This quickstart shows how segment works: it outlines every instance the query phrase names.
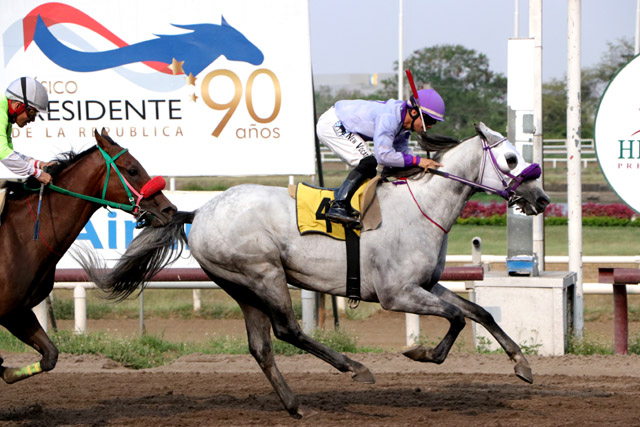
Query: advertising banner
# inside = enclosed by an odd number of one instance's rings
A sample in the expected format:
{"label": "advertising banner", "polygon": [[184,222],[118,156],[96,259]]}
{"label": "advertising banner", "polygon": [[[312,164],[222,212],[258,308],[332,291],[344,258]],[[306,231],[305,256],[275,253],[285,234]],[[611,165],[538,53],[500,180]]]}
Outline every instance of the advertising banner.
{"label": "advertising banner", "polygon": [[640,57],[637,56],[620,70],[608,85],[600,101],[595,120],[595,149],[599,164],[604,175],[610,186],[625,203],[637,212],[640,212],[640,193],[637,186],[640,181],[640,78]]}
{"label": "advertising banner", "polygon": [[[13,125],[14,150],[46,161],[65,151],[81,151],[95,144],[92,134],[95,129],[107,128],[111,137],[137,157],[151,175],[178,176],[233,176],[278,174],[305,175],[314,174],[314,128],[308,2],[299,0],[257,0],[207,1],[202,0],[74,1],[49,2],[24,0],[19,2],[5,2],[0,17],[0,86],[3,92],[10,82],[22,76],[32,76],[44,85],[49,95],[49,112],[38,117],[35,122],[23,128]],[[0,176],[9,174],[3,167]]]}

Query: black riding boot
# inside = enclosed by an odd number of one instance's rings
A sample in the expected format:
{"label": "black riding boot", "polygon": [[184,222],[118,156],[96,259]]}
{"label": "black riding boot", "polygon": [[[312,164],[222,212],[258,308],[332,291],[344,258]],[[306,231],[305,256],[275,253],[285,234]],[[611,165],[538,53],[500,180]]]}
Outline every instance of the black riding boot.
{"label": "black riding boot", "polygon": [[334,222],[341,223],[354,228],[359,228],[361,224],[358,218],[353,215],[354,211],[350,205],[350,200],[360,185],[366,178],[358,169],[354,169],[349,174],[339,189],[335,191],[335,199],[331,204],[325,216],[329,220]]}

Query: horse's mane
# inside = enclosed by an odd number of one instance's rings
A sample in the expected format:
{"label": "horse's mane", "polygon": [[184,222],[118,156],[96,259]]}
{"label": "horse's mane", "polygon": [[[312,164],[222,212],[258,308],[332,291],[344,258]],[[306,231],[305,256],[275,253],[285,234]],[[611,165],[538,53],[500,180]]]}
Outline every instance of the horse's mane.
{"label": "horse's mane", "polygon": [[[417,132],[417,142],[421,149],[428,152],[435,152],[433,159],[439,161],[446,152],[452,148],[458,146],[462,141],[454,137],[432,134],[425,132]],[[384,168],[381,175],[385,178],[392,176],[399,178],[408,177],[413,177],[417,179],[421,178],[425,172],[422,168],[415,166],[409,166],[411,167],[399,168]]]}
{"label": "horse's mane", "polygon": [[[97,150],[97,146],[94,145],[88,149],[79,153],[72,151],[64,152],[57,155],[55,159],[56,164],[47,168],[46,171],[51,174],[54,178],[67,168],[84,158],[88,155]],[[40,185],[36,178],[30,177],[24,182],[19,182],[9,181],[5,182],[4,186],[10,199],[21,199],[33,193],[33,189],[38,189]]]}

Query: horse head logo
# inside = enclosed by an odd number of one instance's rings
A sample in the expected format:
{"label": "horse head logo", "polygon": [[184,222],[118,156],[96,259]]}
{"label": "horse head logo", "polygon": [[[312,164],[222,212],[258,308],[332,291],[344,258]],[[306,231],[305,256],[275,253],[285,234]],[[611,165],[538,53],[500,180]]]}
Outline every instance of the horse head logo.
{"label": "horse head logo", "polygon": [[[80,11],[70,6],[57,3],[47,3],[32,10],[23,20],[25,50],[33,40],[42,52],[53,62],[63,68],[78,72],[89,72],[103,70],[140,62],[158,71],[168,74],[198,74],[222,55],[232,61],[246,62],[256,66],[264,61],[264,54],[240,32],[229,24],[223,17],[220,25],[206,23],[186,25],[171,25],[189,32],[175,35],[159,35],[155,38],[129,45],[92,18]],[[105,51],[84,51],[73,49],[64,44],[51,33],[48,27],[60,23],[71,23],[81,25],[99,34],[118,47]],[[182,66],[177,68],[169,65],[177,62]]]}

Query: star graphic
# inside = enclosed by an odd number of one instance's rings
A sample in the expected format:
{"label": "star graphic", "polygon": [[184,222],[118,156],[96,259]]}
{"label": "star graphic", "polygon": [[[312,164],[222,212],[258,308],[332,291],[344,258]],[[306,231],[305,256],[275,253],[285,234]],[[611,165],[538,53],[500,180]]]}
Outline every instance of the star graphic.
{"label": "star graphic", "polygon": [[196,102],[196,101],[198,98],[195,93],[189,96],[189,98],[192,102]]}
{"label": "star graphic", "polygon": [[180,74],[184,74],[183,66],[184,62],[185,61],[179,61],[174,58],[173,57],[172,62],[172,63],[168,68],[172,70],[174,76],[175,75]]}
{"label": "star graphic", "polygon": [[196,77],[191,73],[190,72],[188,76],[185,76],[185,80],[187,81],[187,85],[191,85],[195,86]]}

